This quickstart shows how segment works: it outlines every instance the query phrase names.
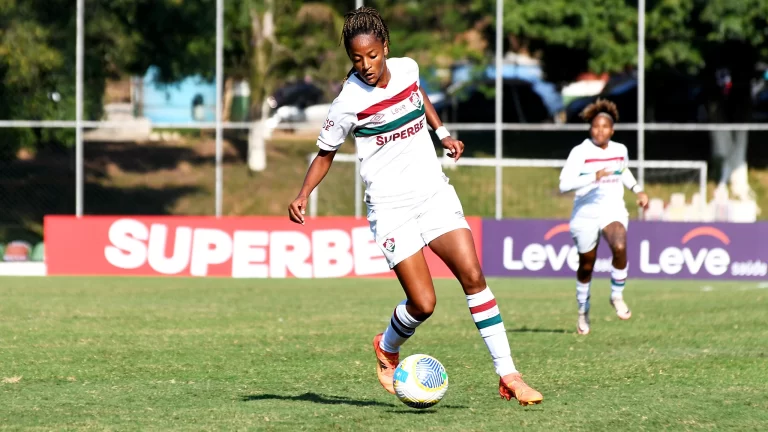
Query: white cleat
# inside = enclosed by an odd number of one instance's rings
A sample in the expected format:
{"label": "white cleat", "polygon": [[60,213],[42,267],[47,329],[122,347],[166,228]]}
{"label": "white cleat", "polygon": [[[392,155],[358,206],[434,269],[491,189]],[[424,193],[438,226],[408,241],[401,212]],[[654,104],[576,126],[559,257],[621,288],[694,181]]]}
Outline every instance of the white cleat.
{"label": "white cleat", "polygon": [[588,312],[583,313],[579,313],[577,325],[577,333],[581,335],[585,335],[589,334],[590,330],[590,324]]}
{"label": "white cleat", "polygon": [[623,298],[611,298],[610,303],[615,308],[617,316],[623,320],[629,320],[632,314],[628,306],[624,301]]}

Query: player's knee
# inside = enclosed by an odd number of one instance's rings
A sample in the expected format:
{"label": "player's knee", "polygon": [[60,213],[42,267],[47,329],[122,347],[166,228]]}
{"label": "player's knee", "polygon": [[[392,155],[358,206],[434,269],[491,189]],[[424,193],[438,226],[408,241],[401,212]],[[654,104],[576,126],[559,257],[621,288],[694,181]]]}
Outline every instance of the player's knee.
{"label": "player's knee", "polygon": [[460,281],[464,290],[467,295],[470,295],[478,293],[482,291],[486,288],[487,284],[481,269],[479,268],[475,268],[463,275],[462,276]]}
{"label": "player's knee", "polygon": [[581,262],[578,269],[578,273],[585,276],[591,275],[593,271],[594,267],[594,261],[584,261],[586,262]]}
{"label": "player's knee", "polygon": [[617,243],[613,245],[613,254],[615,255],[622,256],[626,255],[626,243],[624,242],[617,242]]}
{"label": "player's knee", "polygon": [[436,298],[430,298],[426,299],[420,299],[419,301],[413,302],[413,308],[414,310],[412,314],[414,318],[420,321],[424,321],[430,317],[433,313],[436,305]]}

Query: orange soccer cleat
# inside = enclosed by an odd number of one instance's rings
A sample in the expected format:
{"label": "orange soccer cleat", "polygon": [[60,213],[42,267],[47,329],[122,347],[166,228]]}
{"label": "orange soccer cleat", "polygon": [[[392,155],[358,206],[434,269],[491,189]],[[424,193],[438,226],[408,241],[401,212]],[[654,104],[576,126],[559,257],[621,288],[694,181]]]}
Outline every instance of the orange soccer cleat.
{"label": "orange soccer cleat", "polygon": [[394,373],[399,363],[399,353],[389,353],[380,349],[380,342],[383,337],[383,332],[374,337],[373,341],[373,345],[377,361],[376,371],[380,383],[390,394],[395,394],[393,379]]}
{"label": "orange soccer cleat", "polygon": [[500,378],[499,387],[499,392],[502,398],[509,400],[513,398],[517,399],[520,405],[526,406],[527,405],[540,404],[543,400],[543,396],[524,382],[520,373],[512,373]]}

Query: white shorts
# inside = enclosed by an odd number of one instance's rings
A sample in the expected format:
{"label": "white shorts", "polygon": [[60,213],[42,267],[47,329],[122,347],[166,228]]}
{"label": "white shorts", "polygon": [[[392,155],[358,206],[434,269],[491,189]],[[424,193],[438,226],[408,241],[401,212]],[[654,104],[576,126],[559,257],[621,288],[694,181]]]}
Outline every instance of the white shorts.
{"label": "white shorts", "polygon": [[439,236],[454,230],[463,228],[470,229],[469,225],[464,217],[462,205],[452,185],[447,185],[427,200],[411,208],[373,211],[368,212],[368,221],[376,243],[384,255],[391,270],[396,265],[419,251]]}
{"label": "white shorts", "polygon": [[624,210],[620,211],[609,211],[599,217],[594,218],[576,217],[570,220],[570,232],[579,253],[586,253],[596,248],[603,229],[607,226],[614,222],[620,222],[627,230],[629,221],[628,213]]}

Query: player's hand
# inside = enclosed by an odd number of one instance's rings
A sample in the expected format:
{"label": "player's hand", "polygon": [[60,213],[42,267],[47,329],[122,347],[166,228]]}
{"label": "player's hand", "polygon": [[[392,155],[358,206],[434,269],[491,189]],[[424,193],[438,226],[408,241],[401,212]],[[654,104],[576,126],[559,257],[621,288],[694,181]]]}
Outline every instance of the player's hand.
{"label": "player's hand", "polygon": [[643,208],[644,209],[648,209],[649,199],[648,195],[644,192],[639,192],[637,195],[637,204],[638,206]]}
{"label": "player's hand", "polygon": [[307,204],[307,198],[303,195],[299,195],[289,206],[289,216],[291,221],[304,225],[305,221],[304,216]]}
{"label": "player's hand", "polygon": [[451,137],[445,137],[441,142],[442,146],[449,151],[448,156],[452,158],[457,162],[463,153],[465,147],[463,142],[455,139]]}
{"label": "player's hand", "polygon": [[612,174],[613,172],[607,169],[603,169],[603,170],[596,172],[596,180],[598,180],[598,181],[602,178]]}

